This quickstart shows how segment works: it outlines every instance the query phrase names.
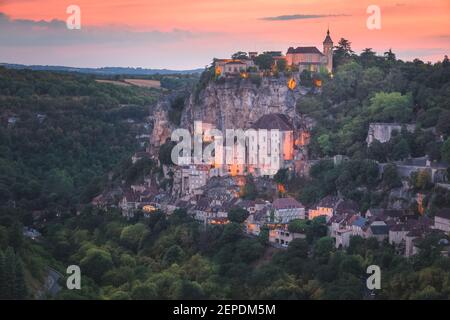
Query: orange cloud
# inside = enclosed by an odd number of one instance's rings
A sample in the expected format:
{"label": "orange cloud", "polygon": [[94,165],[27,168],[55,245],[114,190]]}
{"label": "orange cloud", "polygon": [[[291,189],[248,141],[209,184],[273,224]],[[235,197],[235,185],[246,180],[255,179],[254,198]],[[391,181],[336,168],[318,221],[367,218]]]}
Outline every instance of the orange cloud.
{"label": "orange cloud", "polygon": [[[446,0],[435,0],[425,2],[421,0],[377,0],[382,16],[382,29],[371,31],[366,28],[367,6],[373,4],[372,0],[341,1],[337,0],[277,0],[89,0],[0,0],[0,11],[14,19],[47,20],[58,19],[63,21],[67,18],[66,7],[75,3],[82,8],[82,27],[112,27],[123,30],[149,32],[170,32],[175,29],[184,30],[194,33],[221,34],[207,39],[185,40],[169,44],[176,50],[182,51],[187,65],[198,63],[199,56],[220,57],[239,50],[286,50],[288,46],[305,45],[321,46],[327,26],[330,25],[332,36],[335,42],[344,37],[351,40],[356,52],[370,46],[379,52],[391,48],[401,57],[408,58],[415,52],[425,59],[441,59],[444,54],[449,52],[448,30],[450,30],[450,2]],[[129,49],[141,47],[138,42]],[[205,60],[201,65],[207,64],[210,60]],[[291,17],[277,19],[273,17]]]}

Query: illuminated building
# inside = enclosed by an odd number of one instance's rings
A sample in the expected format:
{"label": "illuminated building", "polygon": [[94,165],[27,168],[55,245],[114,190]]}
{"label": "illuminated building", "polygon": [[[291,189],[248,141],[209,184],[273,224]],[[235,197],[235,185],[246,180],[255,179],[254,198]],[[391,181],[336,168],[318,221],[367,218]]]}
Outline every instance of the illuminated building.
{"label": "illuminated building", "polygon": [[298,67],[299,71],[307,70],[313,72],[319,72],[323,66],[328,72],[328,73],[332,73],[333,65],[333,42],[330,36],[330,33],[328,29],[327,35],[323,43],[323,53],[316,47],[296,47],[298,48],[290,47],[288,50],[286,56],[287,64],[290,66],[294,66]]}

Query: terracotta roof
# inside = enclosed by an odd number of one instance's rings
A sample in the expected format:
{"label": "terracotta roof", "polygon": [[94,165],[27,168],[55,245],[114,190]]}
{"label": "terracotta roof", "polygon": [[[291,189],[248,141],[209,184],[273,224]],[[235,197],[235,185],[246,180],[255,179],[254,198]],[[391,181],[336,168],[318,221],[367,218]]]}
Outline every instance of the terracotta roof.
{"label": "terracotta roof", "polygon": [[277,129],[283,131],[292,131],[293,127],[290,118],[286,115],[279,113],[271,113],[273,114],[268,114],[264,115],[256,121],[256,122],[253,126],[254,129],[260,129],[273,130]]}

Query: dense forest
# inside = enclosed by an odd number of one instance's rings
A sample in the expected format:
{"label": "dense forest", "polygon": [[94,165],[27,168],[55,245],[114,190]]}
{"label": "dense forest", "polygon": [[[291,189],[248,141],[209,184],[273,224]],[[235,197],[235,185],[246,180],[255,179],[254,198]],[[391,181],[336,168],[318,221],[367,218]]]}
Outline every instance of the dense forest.
{"label": "dense forest", "polygon": [[[395,254],[393,246],[354,236],[347,251],[336,250],[332,239],[326,236],[325,222],[320,217],[293,227],[301,228],[308,237],[292,241],[286,251],[267,246],[268,231],[264,230],[259,237],[247,237],[242,231],[242,215],[230,214],[231,224],[205,227],[197,223],[181,209],[169,216],[159,211],[147,218],[137,215],[133,220],[125,220],[117,210],[101,210],[84,204],[98,193],[111,170],[137,172],[142,163],[132,166],[125,160],[138,148],[129,119],[138,121],[146,116],[158,93],[148,89],[97,84],[92,77],[0,69],[0,263],[0,291],[5,299],[35,298],[51,266],[65,276],[68,264],[80,265],[82,272],[82,290],[65,290],[65,278],[61,279],[62,289],[53,299],[394,299],[450,299],[450,259],[442,257],[434,237],[427,237],[419,244],[421,253],[410,259]],[[324,76],[321,93],[308,95],[299,102],[298,111],[315,119],[317,125],[312,134],[310,153],[318,158],[340,154],[349,156],[351,161],[340,166],[325,160],[313,167],[310,180],[281,181],[304,202],[311,203],[328,194],[342,193],[366,206],[383,203],[383,192],[397,186],[399,182],[394,170],[380,179],[375,172],[373,160],[388,161],[427,154],[436,160],[450,160],[450,143],[448,139],[450,119],[450,68],[448,60],[434,64],[399,61],[391,51],[380,57],[368,49],[358,56],[353,52],[348,41],[342,39],[335,51],[336,69],[332,80]],[[387,144],[368,149],[365,142],[369,122],[418,122],[421,128],[435,128],[440,140],[423,129],[412,133],[404,132]],[[365,288],[366,266],[377,264],[383,269],[382,289],[374,295]],[[30,226],[35,212],[45,212],[46,222],[40,229],[43,236],[38,242],[23,237],[22,226]],[[421,185],[440,201],[439,206],[447,206],[448,194],[439,195],[430,187]],[[303,86],[313,85],[314,75],[302,74]],[[381,199],[372,196],[381,188]]]}
{"label": "dense forest", "polygon": [[[22,238],[22,226],[31,226],[36,215],[43,221],[74,214],[78,209],[80,204],[90,201],[101,189],[105,179],[105,175],[120,163],[129,159],[131,153],[138,148],[133,122],[142,122],[149,113],[150,108],[160,95],[160,91],[133,87],[123,87],[98,83],[90,76],[71,75],[23,70],[10,70],[0,67],[0,249],[5,252],[0,255],[0,266],[16,265],[20,269],[22,256],[26,259],[28,283],[32,286],[38,285],[32,282],[36,279],[42,280],[46,265],[34,266],[29,260],[39,257],[49,258],[50,254],[36,255],[32,254],[32,250],[43,250],[42,247],[32,245],[21,252]],[[10,246],[16,251],[16,255],[10,254]],[[13,279],[6,274],[6,279]]]}

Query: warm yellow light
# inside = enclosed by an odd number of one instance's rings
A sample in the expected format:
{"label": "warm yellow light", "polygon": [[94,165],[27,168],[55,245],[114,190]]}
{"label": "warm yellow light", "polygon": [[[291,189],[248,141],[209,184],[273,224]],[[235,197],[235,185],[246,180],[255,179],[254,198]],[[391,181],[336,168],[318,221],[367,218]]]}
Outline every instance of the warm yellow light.
{"label": "warm yellow light", "polygon": [[145,205],[142,210],[145,212],[149,213],[154,212],[158,209],[157,208],[151,205]]}
{"label": "warm yellow light", "polygon": [[290,90],[294,90],[296,88],[297,84],[297,83],[294,78],[291,78],[288,82],[288,87]]}

